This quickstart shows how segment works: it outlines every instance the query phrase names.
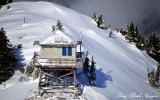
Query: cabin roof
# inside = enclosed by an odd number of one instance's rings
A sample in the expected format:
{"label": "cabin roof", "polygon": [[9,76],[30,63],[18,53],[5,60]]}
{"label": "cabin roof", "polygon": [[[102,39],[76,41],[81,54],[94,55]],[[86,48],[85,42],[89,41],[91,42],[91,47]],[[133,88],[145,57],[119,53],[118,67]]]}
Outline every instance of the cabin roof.
{"label": "cabin roof", "polygon": [[40,40],[40,45],[71,45],[72,43],[72,45],[76,44],[68,35],[61,31],[57,30],[57,31],[44,38],[41,42]]}

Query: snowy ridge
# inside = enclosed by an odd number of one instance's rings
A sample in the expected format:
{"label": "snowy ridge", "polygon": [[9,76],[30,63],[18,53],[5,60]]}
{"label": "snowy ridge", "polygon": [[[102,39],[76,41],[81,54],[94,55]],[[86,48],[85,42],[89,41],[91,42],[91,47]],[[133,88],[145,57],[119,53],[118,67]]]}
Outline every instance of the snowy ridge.
{"label": "snowy ridge", "polygon": [[[126,42],[123,38],[120,33],[113,31],[113,38],[108,38],[109,30],[102,30],[96,27],[95,22],[90,18],[86,16],[76,12],[72,10],[58,5],[46,2],[18,2],[10,4],[11,8],[7,11],[5,5],[0,12],[0,27],[4,27],[11,42],[14,45],[23,44],[22,52],[22,56],[23,54],[25,59],[24,63],[27,64],[29,63],[35,51],[39,51],[39,46],[33,46],[34,40],[39,40],[45,37],[51,33],[52,29],[52,25],[55,25],[58,19],[62,22],[66,33],[75,41],[80,40],[80,31],[82,32],[83,48],[89,51],[89,59],[93,56],[96,62],[97,62],[96,66],[97,66],[96,70],[97,76],[97,87],[93,87],[82,84],[84,88],[83,93],[87,99],[92,100],[121,100],[125,99],[136,100],[143,100],[150,99],[146,96],[147,94],[159,96],[151,99],[156,100],[160,100],[160,93],[156,90],[148,85],[146,81],[147,81],[147,68],[151,69],[152,68],[156,68],[157,62],[150,58],[146,53],[139,50],[132,44]],[[0,97],[4,100],[10,100],[14,98],[14,100],[21,100],[27,97],[31,94],[31,90],[38,87],[38,83],[36,82],[29,84],[24,84],[18,82],[6,89],[0,90]],[[137,95],[142,93],[142,97],[136,98],[131,95],[134,91]],[[126,96],[126,98],[121,97],[120,93]],[[22,95],[19,97],[14,95]],[[26,22],[24,24],[24,17]],[[15,79],[12,79],[8,81],[15,80]],[[7,96],[8,93],[11,96]],[[18,91],[20,92],[13,92]]]}

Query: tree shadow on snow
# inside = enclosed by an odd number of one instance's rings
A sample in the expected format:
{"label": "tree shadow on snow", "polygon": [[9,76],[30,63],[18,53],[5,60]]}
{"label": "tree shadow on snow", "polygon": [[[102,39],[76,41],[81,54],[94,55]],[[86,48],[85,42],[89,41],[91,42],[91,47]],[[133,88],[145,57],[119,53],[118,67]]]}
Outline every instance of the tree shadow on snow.
{"label": "tree shadow on snow", "polygon": [[22,61],[26,60],[24,59],[24,55],[22,55],[22,45],[20,44],[16,46],[15,45],[13,49],[16,56],[16,58],[18,61],[18,63],[15,69],[16,70],[21,70],[27,65]]}
{"label": "tree shadow on snow", "polygon": [[[96,69],[96,85],[98,86],[94,86],[98,88],[103,88],[107,87],[107,83],[108,81],[113,82],[112,76],[109,74],[113,71],[112,70],[107,72],[106,74],[102,72],[102,71],[101,67],[100,69]],[[83,93],[85,85],[86,86],[91,86],[89,83],[89,81],[86,76],[82,73],[77,75],[78,77],[77,81],[78,79],[80,94],[82,94]]]}
{"label": "tree shadow on snow", "polygon": [[108,73],[103,73],[101,68],[98,70],[96,70],[96,74],[97,72],[96,76],[97,80],[96,79],[97,87],[102,88],[108,87],[107,86],[107,81],[113,82],[112,76],[109,74],[113,71],[112,70],[107,72]]}

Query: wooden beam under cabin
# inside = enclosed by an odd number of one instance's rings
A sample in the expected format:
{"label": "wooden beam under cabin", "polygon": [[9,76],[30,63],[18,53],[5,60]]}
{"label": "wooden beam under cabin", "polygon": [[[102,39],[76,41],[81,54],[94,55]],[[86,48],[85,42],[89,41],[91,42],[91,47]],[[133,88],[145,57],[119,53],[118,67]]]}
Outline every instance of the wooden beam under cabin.
{"label": "wooden beam under cabin", "polygon": [[82,68],[82,66],[58,66],[54,65],[56,66],[48,65],[47,66],[43,66],[44,69],[69,69]]}

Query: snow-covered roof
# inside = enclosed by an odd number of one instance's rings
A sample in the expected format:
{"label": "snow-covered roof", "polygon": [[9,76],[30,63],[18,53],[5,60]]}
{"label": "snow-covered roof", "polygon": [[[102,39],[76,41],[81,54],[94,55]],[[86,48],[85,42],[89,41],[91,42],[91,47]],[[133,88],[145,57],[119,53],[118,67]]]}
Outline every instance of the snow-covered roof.
{"label": "snow-covered roof", "polygon": [[75,44],[75,43],[68,35],[61,31],[57,30],[57,31],[46,37],[41,41],[40,40],[40,45],[59,45],[63,44],[68,45],[66,44],[70,45],[71,44]]}

